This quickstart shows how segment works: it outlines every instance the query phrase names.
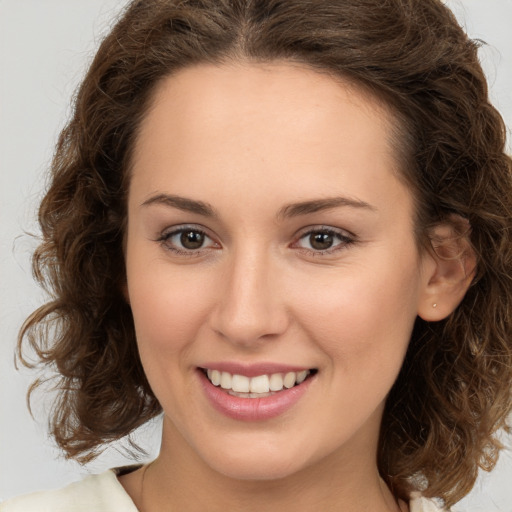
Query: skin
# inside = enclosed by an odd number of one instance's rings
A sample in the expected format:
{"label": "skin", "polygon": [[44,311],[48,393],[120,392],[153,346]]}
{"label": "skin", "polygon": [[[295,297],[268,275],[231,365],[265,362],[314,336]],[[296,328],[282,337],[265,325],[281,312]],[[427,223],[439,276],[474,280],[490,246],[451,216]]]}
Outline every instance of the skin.
{"label": "skin", "polygon": [[[165,412],[161,455],[149,467],[119,478],[141,511],[310,510],[379,511],[399,510],[399,506],[379,478],[376,463],[378,435],[386,396],[401,367],[416,315],[435,320],[447,315],[461,299],[447,284],[447,276],[458,282],[458,266],[449,262],[443,268],[433,255],[419,253],[413,233],[413,196],[398,176],[395,155],[388,138],[394,119],[382,105],[353,87],[306,68],[286,63],[220,65],[202,65],[180,71],[160,84],[136,141],[128,203],[128,224],[126,242],[127,296],[133,311],[141,359],[151,385]],[[319,370],[301,401],[279,417],[261,422],[241,422],[218,413],[205,397],[197,377],[197,368],[209,361],[278,362]],[[207,233],[198,251],[180,247],[180,236],[167,236],[184,225]],[[161,199],[166,194],[208,203],[215,215],[184,209]],[[300,213],[291,211],[289,205],[341,197],[348,203]],[[309,232],[334,231],[333,247],[325,253],[312,248]]]}

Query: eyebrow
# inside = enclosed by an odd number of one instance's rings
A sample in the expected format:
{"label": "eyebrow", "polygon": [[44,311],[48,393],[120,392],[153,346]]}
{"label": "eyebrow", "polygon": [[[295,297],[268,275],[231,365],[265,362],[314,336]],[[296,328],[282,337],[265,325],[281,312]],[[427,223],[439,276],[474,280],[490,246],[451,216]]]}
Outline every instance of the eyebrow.
{"label": "eyebrow", "polygon": [[[277,216],[278,219],[285,219],[313,213],[329,209],[341,207],[349,207],[359,209],[365,209],[375,213],[377,209],[368,203],[360,200],[346,197],[332,197],[330,198],[318,199],[289,204],[280,209]],[[180,196],[167,194],[158,194],[144,201],[141,206],[147,206],[157,204],[175,208],[184,211],[201,215],[207,217],[219,217],[215,209],[209,203]]]}
{"label": "eyebrow", "polygon": [[278,218],[287,218],[305,215],[329,209],[340,207],[349,207],[359,209],[365,209],[372,212],[377,212],[376,208],[368,203],[360,200],[346,197],[332,197],[323,199],[313,200],[290,204],[283,207],[278,214]]}
{"label": "eyebrow", "polygon": [[214,208],[209,204],[205,202],[182,197],[180,196],[165,194],[158,194],[144,201],[141,206],[147,206],[157,204],[168,206],[184,211],[201,215],[207,217],[216,217],[218,216]]}

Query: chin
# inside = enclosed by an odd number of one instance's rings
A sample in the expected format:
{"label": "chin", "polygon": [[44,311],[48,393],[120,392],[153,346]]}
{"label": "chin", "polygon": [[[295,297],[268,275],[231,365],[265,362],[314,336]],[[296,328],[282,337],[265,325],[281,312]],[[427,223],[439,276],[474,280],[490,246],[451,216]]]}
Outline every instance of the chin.
{"label": "chin", "polygon": [[[226,477],[238,480],[250,481],[275,480],[286,478],[299,472],[309,466],[312,462],[304,457],[304,451],[290,453],[278,447],[263,447],[255,443],[251,449],[247,450],[234,450],[227,453],[225,450],[221,455],[217,452],[208,454],[203,460],[210,468]],[[301,457],[296,456],[300,453]]]}
{"label": "chin", "polygon": [[270,481],[282,479],[289,477],[297,473],[303,468],[296,465],[291,465],[286,461],[279,462],[275,461],[251,461],[250,464],[248,460],[235,464],[219,465],[218,463],[212,468],[226,477],[233,479],[247,481]]}

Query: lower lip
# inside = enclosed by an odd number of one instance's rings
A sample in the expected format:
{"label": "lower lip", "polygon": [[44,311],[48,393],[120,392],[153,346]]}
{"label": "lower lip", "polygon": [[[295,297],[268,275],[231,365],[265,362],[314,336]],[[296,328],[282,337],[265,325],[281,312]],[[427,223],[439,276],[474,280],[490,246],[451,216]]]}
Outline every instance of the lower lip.
{"label": "lower lip", "polygon": [[206,376],[202,370],[198,370],[200,380],[206,395],[212,405],[217,411],[230,418],[243,421],[262,421],[277,417],[285,412],[296,404],[307,391],[314,377],[309,377],[299,385],[297,385],[292,388],[277,392],[273,395],[261,398],[243,398],[231,395],[220,388],[213,385]]}

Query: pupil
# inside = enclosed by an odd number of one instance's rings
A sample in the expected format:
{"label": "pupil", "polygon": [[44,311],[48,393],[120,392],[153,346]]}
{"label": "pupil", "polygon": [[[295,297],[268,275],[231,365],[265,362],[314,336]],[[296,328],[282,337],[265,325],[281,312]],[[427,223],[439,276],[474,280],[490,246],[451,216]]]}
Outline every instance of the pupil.
{"label": "pupil", "polygon": [[333,235],[328,233],[323,233],[315,233],[310,235],[310,243],[312,248],[319,250],[325,250],[330,248],[333,244]]}
{"label": "pupil", "polygon": [[204,241],[204,236],[202,233],[195,231],[186,231],[181,234],[180,241],[184,248],[193,250],[199,248],[203,245]]}

